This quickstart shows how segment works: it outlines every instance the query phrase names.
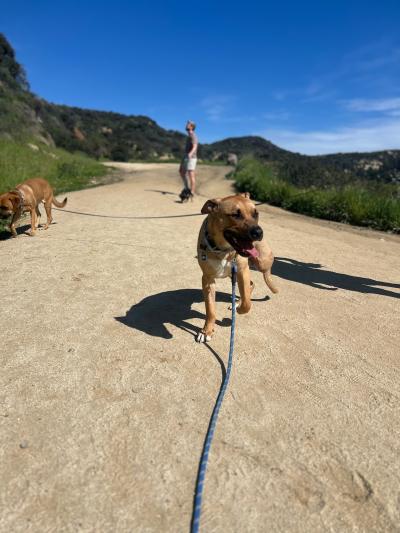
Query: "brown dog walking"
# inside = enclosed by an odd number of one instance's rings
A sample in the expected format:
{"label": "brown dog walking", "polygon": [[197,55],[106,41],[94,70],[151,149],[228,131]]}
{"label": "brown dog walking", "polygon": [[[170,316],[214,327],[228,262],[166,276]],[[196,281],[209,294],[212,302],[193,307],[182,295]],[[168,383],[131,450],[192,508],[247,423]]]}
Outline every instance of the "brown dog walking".
{"label": "brown dog walking", "polygon": [[216,318],[215,307],[215,279],[230,276],[232,262],[236,257],[237,265],[237,278],[240,295],[240,303],[236,309],[239,314],[249,313],[251,306],[251,295],[254,285],[250,279],[249,258],[263,274],[266,283],[273,293],[278,292],[271,279],[271,269],[274,259],[273,253],[263,238],[263,231],[258,222],[258,212],[248,193],[244,193],[220,199],[208,200],[204,205],[201,212],[208,215],[200,230],[197,249],[198,261],[203,273],[202,280],[202,285],[206,309],[206,320],[203,328],[196,337],[196,342],[205,342],[211,339],[214,330]]}
{"label": "brown dog walking", "polygon": [[15,225],[24,212],[30,212],[31,218],[31,229],[29,233],[31,236],[35,235],[38,226],[40,215],[39,206],[42,201],[44,203],[47,219],[44,229],[48,228],[52,221],[51,209],[53,204],[57,207],[64,208],[67,202],[67,197],[61,203],[55,199],[52,187],[47,181],[41,178],[34,178],[25,181],[21,184],[17,185],[15,189],[4,194],[0,195],[0,218],[5,219],[11,216],[10,229],[13,237],[17,236]]}

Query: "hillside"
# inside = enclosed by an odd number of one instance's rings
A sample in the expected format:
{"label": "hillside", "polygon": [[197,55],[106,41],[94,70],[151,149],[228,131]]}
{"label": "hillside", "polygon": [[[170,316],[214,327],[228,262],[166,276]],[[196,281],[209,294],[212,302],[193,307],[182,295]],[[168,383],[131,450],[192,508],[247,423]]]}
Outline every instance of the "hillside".
{"label": "hillside", "polygon": [[107,158],[112,160],[125,161],[137,159],[164,159],[179,158],[182,153],[185,140],[184,135],[178,132],[165,130],[150,118],[143,116],[128,116],[116,113],[83,109],[52,104],[40,100],[37,104],[37,115],[56,145],[72,151],[79,150],[98,158]]}
{"label": "hillside", "polygon": [[[143,116],[129,116],[111,112],[83,109],[50,103],[30,92],[24,68],[17,62],[13,48],[4,36],[0,33],[0,136],[17,140],[35,140],[71,151],[83,152],[93,157],[122,161],[152,159],[168,160],[181,157],[186,137],[177,131],[165,130],[150,118]],[[199,154],[202,159],[225,161],[228,153],[235,153],[240,157],[251,156],[270,165],[278,177],[298,187],[316,186],[320,187],[341,186],[354,182],[387,183],[400,183],[400,150],[395,150],[370,153],[336,154],[324,156],[307,156],[285,150],[260,137],[248,136],[227,139],[210,144],[201,144]]]}
{"label": "hillside", "polygon": [[210,160],[225,160],[228,153],[236,153],[240,158],[247,157],[252,157],[270,165],[279,177],[297,186],[306,187],[313,186],[322,186],[343,185],[357,181],[374,181],[382,183],[400,183],[400,150],[396,150],[365,153],[342,153],[319,156],[308,156],[281,149],[269,141],[257,136],[248,136],[237,138],[229,138],[215,143],[202,146],[202,156]]}
{"label": "hillside", "polygon": [[71,151],[81,151],[93,157],[124,161],[131,159],[164,159],[181,157],[186,136],[178,132],[166,130],[158,126],[156,122],[145,116],[128,116],[111,112],[91,110],[52,104],[30,92],[24,69],[17,61],[14,50],[4,35],[0,34],[0,136],[16,140],[35,140]]}

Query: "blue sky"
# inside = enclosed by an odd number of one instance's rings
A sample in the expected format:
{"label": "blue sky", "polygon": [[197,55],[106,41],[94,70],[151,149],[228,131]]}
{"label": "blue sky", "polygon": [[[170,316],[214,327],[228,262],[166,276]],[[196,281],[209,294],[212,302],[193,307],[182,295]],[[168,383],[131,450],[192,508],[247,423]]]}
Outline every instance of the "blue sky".
{"label": "blue sky", "polygon": [[52,102],[131,114],[148,115],[165,128],[182,130],[188,118],[197,121],[200,142],[210,142],[232,136],[258,134],[284,148],[308,154],[400,148],[400,2],[387,0],[363,2],[335,0],[270,2],[266,1],[147,1],[26,1],[15,0],[1,6],[0,29],[8,38],[16,50],[18,59],[26,68],[32,91]]}

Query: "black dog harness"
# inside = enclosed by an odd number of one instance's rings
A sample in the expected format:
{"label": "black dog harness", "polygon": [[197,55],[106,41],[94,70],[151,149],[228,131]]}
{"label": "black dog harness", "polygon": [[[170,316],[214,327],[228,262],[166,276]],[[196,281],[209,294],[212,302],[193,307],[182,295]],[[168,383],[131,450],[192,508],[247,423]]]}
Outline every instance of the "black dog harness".
{"label": "black dog harness", "polygon": [[234,248],[230,246],[224,249],[217,246],[210,236],[208,230],[207,223],[206,223],[204,232],[203,237],[203,242],[199,246],[201,253],[201,260],[206,262],[207,258],[207,252],[211,252],[218,256],[224,256],[230,253],[235,252]]}

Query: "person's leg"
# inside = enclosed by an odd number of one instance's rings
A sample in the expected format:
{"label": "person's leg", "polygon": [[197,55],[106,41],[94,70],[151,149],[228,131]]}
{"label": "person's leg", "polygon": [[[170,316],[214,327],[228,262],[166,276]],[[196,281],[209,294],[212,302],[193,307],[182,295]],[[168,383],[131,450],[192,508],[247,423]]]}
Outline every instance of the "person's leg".
{"label": "person's leg", "polygon": [[195,171],[193,170],[189,170],[188,172],[189,178],[189,183],[191,192],[194,196],[195,192]]}
{"label": "person's leg", "polygon": [[183,160],[180,166],[179,171],[180,174],[183,182],[184,188],[189,188],[189,185],[187,177],[187,172],[188,174],[187,167],[187,161],[185,160]]}
{"label": "person's leg", "polygon": [[179,172],[181,177],[184,182],[185,180],[185,171],[186,173],[185,169],[184,164],[182,161],[179,168]]}

